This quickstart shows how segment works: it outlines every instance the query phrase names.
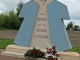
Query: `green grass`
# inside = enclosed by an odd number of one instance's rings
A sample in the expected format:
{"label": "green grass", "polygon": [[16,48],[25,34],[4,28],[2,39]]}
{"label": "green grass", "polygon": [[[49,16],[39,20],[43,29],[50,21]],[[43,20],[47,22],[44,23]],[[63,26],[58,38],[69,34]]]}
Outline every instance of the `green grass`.
{"label": "green grass", "polygon": [[9,29],[1,27],[0,26],[0,30],[16,30],[14,29]]}
{"label": "green grass", "polygon": [[80,46],[72,46],[72,49],[67,50],[65,51],[77,52],[80,54]]}
{"label": "green grass", "polygon": [[15,44],[13,43],[14,41],[15,40],[4,39],[0,39],[0,49],[6,49],[6,46],[11,45],[9,44]]}
{"label": "green grass", "polygon": [[4,28],[0,27],[0,30],[6,30],[6,28]]}

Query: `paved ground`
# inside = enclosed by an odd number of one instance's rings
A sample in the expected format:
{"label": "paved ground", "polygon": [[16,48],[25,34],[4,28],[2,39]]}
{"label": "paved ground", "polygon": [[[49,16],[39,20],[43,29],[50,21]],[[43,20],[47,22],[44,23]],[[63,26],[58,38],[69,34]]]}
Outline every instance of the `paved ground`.
{"label": "paved ground", "polygon": [[29,60],[27,59],[18,58],[7,56],[5,56],[1,55],[2,50],[1,52],[0,50],[0,60]]}
{"label": "paved ground", "polygon": [[[72,45],[76,46],[80,46],[80,31],[67,31]],[[18,30],[0,30],[0,38],[9,39],[15,39],[15,38],[17,34]]]}

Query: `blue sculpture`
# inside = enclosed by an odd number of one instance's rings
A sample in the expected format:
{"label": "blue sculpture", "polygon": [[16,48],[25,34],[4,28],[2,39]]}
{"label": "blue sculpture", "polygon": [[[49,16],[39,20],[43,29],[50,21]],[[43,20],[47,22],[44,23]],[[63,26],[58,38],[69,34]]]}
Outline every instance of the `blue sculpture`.
{"label": "blue sculpture", "polygon": [[[63,19],[70,19],[67,8],[67,6],[63,4],[56,0],[53,0],[52,2],[47,5],[48,17],[49,24],[50,38],[51,43],[52,43],[57,46],[60,51],[62,51],[67,50],[72,48],[71,45],[70,41],[67,34],[64,24]],[[38,10],[39,5],[32,0],[28,2],[29,3],[24,4],[19,15],[20,18],[24,18],[24,19],[20,28],[14,42],[15,43],[20,46],[29,47],[31,39],[34,26]]]}

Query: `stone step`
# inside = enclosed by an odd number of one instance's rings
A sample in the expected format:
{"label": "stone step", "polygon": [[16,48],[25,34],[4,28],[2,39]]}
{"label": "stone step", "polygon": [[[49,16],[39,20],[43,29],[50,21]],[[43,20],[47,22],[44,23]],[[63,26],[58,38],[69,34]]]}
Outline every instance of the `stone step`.
{"label": "stone step", "polygon": [[11,52],[5,51],[0,54],[2,55],[14,57],[21,58],[25,58],[24,55],[24,54]]}
{"label": "stone step", "polygon": [[[34,48],[28,47],[23,47],[15,45],[9,45],[6,47],[6,51],[11,52],[20,53],[25,54],[27,50],[32,49]],[[40,51],[46,52],[46,49],[38,48],[42,50]],[[38,49],[37,46],[36,48]]]}
{"label": "stone step", "polygon": [[[32,49],[31,47],[23,47],[15,45],[10,45],[6,47],[6,51],[4,51],[0,54],[3,55],[10,56],[20,58],[25,58],[24,55],[25,54],[27,50]],[[63,52],[59,51],[58,53],[62,59],[63,60],[73,60],[71,59],[75,60],[79,60],[80,59],[80,55],[76,52]],[[46,49],[41,49],[41,51],[46,52]],[[43,59],[42,58],[42,60],[43,60]]]}

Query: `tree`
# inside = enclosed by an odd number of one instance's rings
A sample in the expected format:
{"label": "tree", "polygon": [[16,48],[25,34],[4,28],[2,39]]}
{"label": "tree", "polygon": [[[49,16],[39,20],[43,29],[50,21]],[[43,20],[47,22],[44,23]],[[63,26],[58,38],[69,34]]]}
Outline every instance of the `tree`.
{"label": "tree", "polygon": [[19,28],[21,24],[21,22],[17,15],[14,11],[15,10],[12,10],[8,12],[6,13],[8,14],[4,13],[0,14],[0,27],[10,29],[19,29]]}
{"label": "tree", "polygon": [[22,0],[17,4],[17,6],[16,11],[17,9],[17,14],[19,17],[19,14],[24,3],[23,4]]}
{"label": "tree", "polygon": [[5,18],[5,23],[3,25],[4,29],[5,28],[11,29],[11,21],[9,17],[9,16],[6,15]]}
{"label": "tree", "polygon": [[5,22],[5,18],[6,14],[2,13],[0,15],[0,27],[4,27]]}
{"label": "tree", "polygon": [[74,25],[73,29],[75,30],[73,31],[79,31],[79,26],[78,25]]}
{"label": "tree", "polygon": [[9,15],[11,22],[11,29],[19,29],[19,28],[21,24],[21,22],[19,18],[18,19],[16,12],[15,14],[13,10],[11,10],[10,12],[9,10]]}
{"label": "tree", "polygon": [[67,28],[65,29],[70,30],[70,28],[74,29],[73,28],[74,23],[73,22],[69,22],[71,23],[68,23]]}
{"label": "tree", "polygon": [[[17,16],[19,16],[19,14],[24,3],[23,4],[22,0],[18,3],[16,10],[17,10]],[[23,19],[24,18],[19,18],[22,24]]]}
{"label": "tree", "polygon": [[80,28],[79,26],[79,30],[80,32]]}

